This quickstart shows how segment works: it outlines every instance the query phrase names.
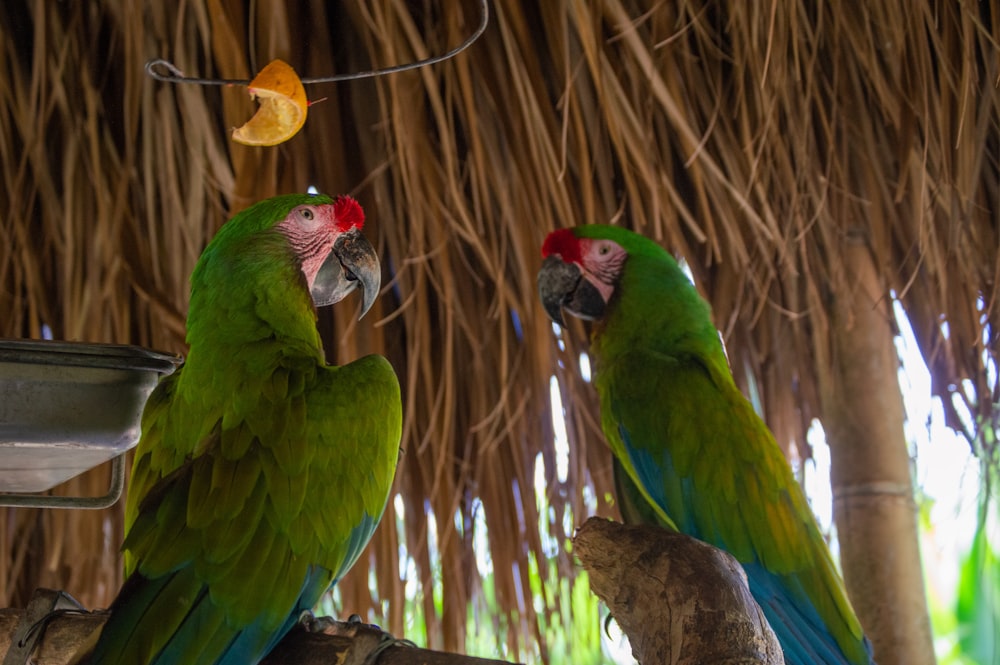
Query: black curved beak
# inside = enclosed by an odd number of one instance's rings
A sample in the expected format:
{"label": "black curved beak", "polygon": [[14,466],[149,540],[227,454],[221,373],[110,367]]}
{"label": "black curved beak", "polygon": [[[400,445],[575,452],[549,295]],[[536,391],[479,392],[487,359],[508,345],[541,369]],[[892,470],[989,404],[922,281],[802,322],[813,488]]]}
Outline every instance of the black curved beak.
{"label": "black curved beak", "polygon": [[581,270],[576,264],[564,262],[559,256],[553,255],[545,259],[539,272],[537,280],[540,298],[545,311],[553,321],[561,326],[565,326],[563,315],[563,309],[583,320],[596,320],[604,315],[606,304],[600,293],[588,280],[584,279]]}
{"label": "black curved beak", "polygon": [[360,286],[362,290],[362,317],[370,309],[380,291],[381,273],[379,260],[373,247],[359,229],[354,228],[338,237],[330,254],[320,268],[311,289],[311,295],[317,307],[336,303]]}

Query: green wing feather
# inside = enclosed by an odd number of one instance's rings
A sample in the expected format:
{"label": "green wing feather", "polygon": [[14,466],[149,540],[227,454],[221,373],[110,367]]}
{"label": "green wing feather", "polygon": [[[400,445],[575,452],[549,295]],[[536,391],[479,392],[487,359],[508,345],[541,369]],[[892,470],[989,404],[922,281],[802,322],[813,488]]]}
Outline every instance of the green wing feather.
{"label": "green wing feather", "polygon": [[[270,626],[284,621],[310,565],[318,565],[329,571],[330,582],[340,577],[361,553],[352,547],[350,535],[364,515],[377,522],[384,510],[398,457],[401,422],[399,387],[394,373],[385,358],[370,355],[346,366],[315,368],[304,381],[280,381],[281,385],[298,386],[298,394],[262,394],[254,421],[220,417],[199,454],[174,467],[175,457],[162,454],[165,443],[150,437],[137,457],[128,507],[130,530],[125,546],[130,574],[136,566],[145,577],[156,578],[194,560],[199,581],[211,586],[213,600],[233,624],[248,623],[263,615]],[[169,412],[155,407],[151,413],[150,433],[164,430],[154,422]],[[226,441],[249,442],[238,457],[227,449]],[[253,423],[266,422],[267,437],[256,435]],[[185,406],[184,400],[174,400],[174,408]],[[230,429],[222,430],[223,421],[229,419]]]}

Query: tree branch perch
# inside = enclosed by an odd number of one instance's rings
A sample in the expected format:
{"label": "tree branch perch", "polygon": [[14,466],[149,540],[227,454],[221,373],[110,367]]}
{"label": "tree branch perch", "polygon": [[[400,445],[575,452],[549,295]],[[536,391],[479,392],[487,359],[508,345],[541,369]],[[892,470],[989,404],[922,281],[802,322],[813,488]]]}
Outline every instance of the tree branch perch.
{"label": "tree branch perch", "polygon": [[[424,649],[413,646],[390,646],[368,662],[369,654],[383,643],[387,634],[373,626],[322,619],[324,632],[310,632],[297,625],[263,661],[260,665],[511,665],[507,662]],[[46,622],[30,661],[35,665],[65,665],[77,649],[93,631],[107,619],[105,612],[58,613]],[[0,654],[7,654],[27,609],[0,609]],[[37,593],[56,593],[40,589]]]}
{"label": "tree branch perch", "polygon": [[643,665],[690,665],[710,663],[720,665],[780,665],[784,663],[782,652],[776,637],[749,591],[746,576],[742,568],[732,556],[699,540],[654,526],[623,524],[600,518],[589,518],[578,530],[573,539],[574,551],[589,574],[591,589],[605,603],[629,639],[635,658]]}

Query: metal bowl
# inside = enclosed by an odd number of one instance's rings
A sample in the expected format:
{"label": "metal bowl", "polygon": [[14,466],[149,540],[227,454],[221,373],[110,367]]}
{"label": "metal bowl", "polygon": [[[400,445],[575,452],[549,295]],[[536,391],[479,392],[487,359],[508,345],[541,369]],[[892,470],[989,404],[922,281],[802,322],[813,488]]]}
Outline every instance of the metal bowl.
{"label": "metal bowl", "polygon": [[161,376],[170,374],[181,362],[181,357],[155,352],[137,346],[0,339],[0,492],[35,492],[47,490],[130,449],[139,439],[141,414],[146,400]]}

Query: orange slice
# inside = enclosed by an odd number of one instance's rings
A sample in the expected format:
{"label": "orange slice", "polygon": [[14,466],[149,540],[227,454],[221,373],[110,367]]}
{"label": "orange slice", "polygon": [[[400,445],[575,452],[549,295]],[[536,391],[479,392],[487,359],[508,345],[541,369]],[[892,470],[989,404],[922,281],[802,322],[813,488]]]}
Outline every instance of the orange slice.
{"label": "orange slice", "polygon": [[278,58],[265,66],[250,83],[248,88],[251,98],[256,98],[260,105],[256,113],[243,125],[233,130],[232,139],[240,143],[256,146],[270,146],[284,142],[296,134],[303,125],[306,119],[308,102],[300,79],[291,66]]}

